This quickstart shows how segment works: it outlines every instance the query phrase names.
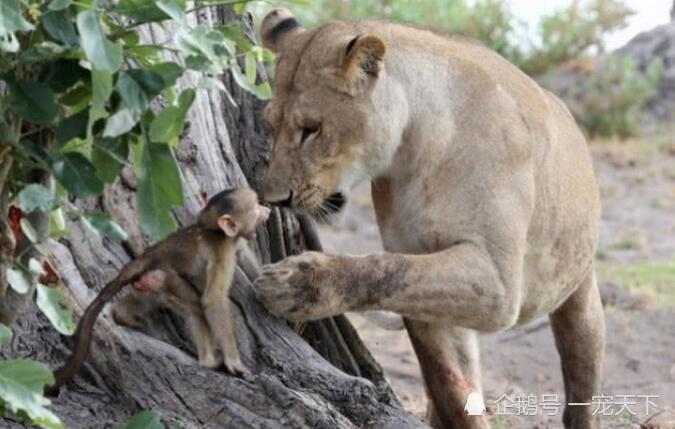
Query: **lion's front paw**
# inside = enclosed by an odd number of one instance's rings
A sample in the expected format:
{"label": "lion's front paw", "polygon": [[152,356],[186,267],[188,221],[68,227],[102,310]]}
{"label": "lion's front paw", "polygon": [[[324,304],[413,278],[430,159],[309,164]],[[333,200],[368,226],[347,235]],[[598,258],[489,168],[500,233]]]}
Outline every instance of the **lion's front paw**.
{"label": "lion's front paw", "polygon": [[317,319],[337,314],[339,304],[332,297],[336,295],[331,292],[334,286],[333,278],[340,274],[333,271],[332,261],[334,257],[318,252],[307,252],[297,256],[290,257],[278,263],[265,267],[262,274],[255,282],[257,296],[272,313],[295,321]]}

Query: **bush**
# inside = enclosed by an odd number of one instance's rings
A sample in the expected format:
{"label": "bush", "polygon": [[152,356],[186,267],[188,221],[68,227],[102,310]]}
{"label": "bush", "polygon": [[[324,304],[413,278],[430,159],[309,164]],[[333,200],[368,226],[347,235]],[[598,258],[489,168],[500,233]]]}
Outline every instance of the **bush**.
{"label": "bush", "polygon": [[633,57],[624,57],[608,56],[604,64],[589,76],[586,84],[580,85],[578,89],[572,93],[573,99],[568,101],[580,125],[586,130],[590,137],[602,136],[607,137],[617,136],[623,138],[637,135],[641,124],[642,112],[649,99],[655,95],[660,80],[662,65],[658,59],[651,62],[645,73],[638,71]]}
{"label": "bush", "polygon": [[[384,19],[396,22],[404,22],[422,26],[442,32],[475,38],[501,54],[530,75],[540,75],[555,66],[593,51],[602,52],[604,48],[602,40],[605,35],[625,26],[626,18],[633,13],[619,0],[590,0],[582,3],[575,0],[570,0],[570,5],[542,18],[538,24],[534,39],[528,40],[527,25],[510,11],[508,2],[504,0],[477,0],[473,2],[465,0],[314,0],[308,6],[293,10],[304,25],[313,26],[330,19]],[[263,6],[258,9],[258,15],[262,15],[269,7]]]}
{"label": "bush", "polygon": [[625,27],[627,18],[634,13],[619,0],[594,0],[583,5],[578,1],[572,1],[570,5],[542,18],[539,24],[539,31],[537,40],[520,60],[516,59],[516,63],[527,73],[531,75],[539,75],[556,66],[592,53],[604,53],[603,37],[607,34]]}

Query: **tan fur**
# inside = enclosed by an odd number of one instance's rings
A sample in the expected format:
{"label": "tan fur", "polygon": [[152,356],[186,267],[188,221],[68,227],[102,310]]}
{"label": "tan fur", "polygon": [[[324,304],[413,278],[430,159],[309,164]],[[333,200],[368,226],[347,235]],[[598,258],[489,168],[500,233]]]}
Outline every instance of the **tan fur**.
{"label": "tan fur", "polygon": [[[265,112],[274,132],[274,149],[265,184],[265,198],[273,201],[291,198],[293,208],[315,212],[322,199],[337,191],[347,192],[361,180],[371,180],[377,219],[386,253],[357,257],[308,253],[271,265],[257,283],[258,295],[273,312],[295,320],[318,319],[347,311],[388,310],[404,316],[430,394],[430,418],[435,427],[489,428],[489,420],[466,416],[462,410],[468,393],[481,390],[476,332],[506,329],[549,313],[564,367],[565,390],[570,401],[589,401],[599,386],[604,340],[603,316],[592,274],[600,211],[598,192],[586,141],[563,103],[497,54],[466,39],[442,37],[431,32],[383,22],[331,22],[311,31],[297,28],[271,45],[278,52],[273,97]],[[566,428],[598,428],[599,421],[578,407],[567,407],[564,418]],[[309,123],[321,130],[300,144],[301,135]],[[361,72],[352,70],[354,57],[363,65]],[[346,47],[358,36],[349,54]]]}

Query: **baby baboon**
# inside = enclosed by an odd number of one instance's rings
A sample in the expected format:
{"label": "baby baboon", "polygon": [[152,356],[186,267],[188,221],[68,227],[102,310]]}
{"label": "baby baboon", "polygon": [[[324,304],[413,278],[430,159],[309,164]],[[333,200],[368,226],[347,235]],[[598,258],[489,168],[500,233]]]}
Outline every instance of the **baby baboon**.
{"label": "baby baboon", "polygon": [[[147,249],[143,255],[123,267],[117,277],[105,286],[83,314],[75,334],[76,342],[72,355],[64,366],[55,372],[55,388],[59,387],[79,370],[88,353],[93,325],[102,308],[127,284],[132,283],[139,292],[131,294],[115,305],[113,315],[116,322],[130,326],[139,326],[146,311],[157,304],[167,306],[184,317],[197,348],[200,366],[217,367],[221,361],[230,373],[241,374],[246,371],[240,360],[230,308],[229,292],[236,265],[236,241],[241,237],[251,240],[255,238],[255,228],[269,217],[269,209],[259,204],[257,194],[249,188],[239,188],[220,192],[212,197],[200,213],[197,222],[172,234],[164,240]],[[218,350],[223,354],[220,358],[217,354]]]}

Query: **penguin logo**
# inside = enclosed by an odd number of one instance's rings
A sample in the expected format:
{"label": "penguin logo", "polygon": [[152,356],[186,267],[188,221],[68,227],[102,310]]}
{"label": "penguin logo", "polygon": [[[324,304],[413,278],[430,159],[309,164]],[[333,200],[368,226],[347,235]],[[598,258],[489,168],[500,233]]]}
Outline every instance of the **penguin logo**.
{"label": "penguin logo", "polygon": [[469,416],[481,416],[486,409],[483,398],[481,394],[477,392],[473,392],[468,395],[466,403],[464,410]]}

